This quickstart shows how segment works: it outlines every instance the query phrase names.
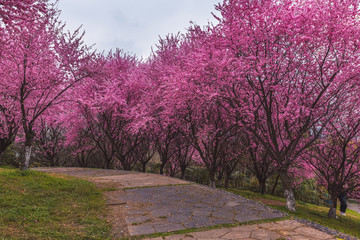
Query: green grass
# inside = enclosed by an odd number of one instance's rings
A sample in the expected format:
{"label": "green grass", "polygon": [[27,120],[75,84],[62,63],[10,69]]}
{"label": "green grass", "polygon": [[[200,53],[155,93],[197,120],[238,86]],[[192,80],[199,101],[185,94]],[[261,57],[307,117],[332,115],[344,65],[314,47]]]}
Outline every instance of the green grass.
{"label": "green grass", "polygon": [[11,169],[14,170],[18,168],[15,167],[10,165],[0,165],[0,171],[3,170],[9,169],[7,170]]}
{"label": "green grass", "polygon": [[105,220],[106,214],[105,201],[101,192],[93,184],[86,181],[68,177],[57,177],[53,175],[32,171],[22,171],[0,167],[0,239],[110,239],[111,231],[111,225]]}
{"label": "green grass", "polygon": [[[338,219],[331,219],[327,217],[329,209],[328,207],[320,206],[299,201],[296,201],[296,211],[292,212],[288,211],[285,206],[273,205],[269,204],[270,207],[280,210],[300,219],[305,219],[339,231],[360,238],[360,214],[357,213],[349,209],[346,212],[346,216],[339,216]],[[264,199],[269,199],[285,203],[285,199],[283,198],[265,194],[263,195],[256,193],[250,191],[244,190],[231,189],[230,192],[240,195],[247,198],[255,200]]]}

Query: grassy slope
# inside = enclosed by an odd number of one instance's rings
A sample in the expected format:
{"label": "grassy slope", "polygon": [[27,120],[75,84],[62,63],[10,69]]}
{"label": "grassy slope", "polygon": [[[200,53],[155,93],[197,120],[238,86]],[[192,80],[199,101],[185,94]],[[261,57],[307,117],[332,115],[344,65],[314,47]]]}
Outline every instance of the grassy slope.
{"label": "grassy slope", "polygon": [[29,171],[22,172],[15,170],[0,168],[0,239],[110,239],[111,226],[106,222],[105,217],[106,212],[104,199],[100,191],[92,184],[86,181],[73,178],[61,178],[39,172]]}
{"label": "grassy slope", "polygon": [[[337,219],[328,219],[327,215],[329,208],[327,207],[297,201],[296,208],[296,212],[291,212],[287,211],[285,206],[273,205],[268,205],[285,212],[298,218],[305,219],[339,231],[360,238],[360,214],[357,213],[351,210],[346,211],[347,216],[341,216]],[[280,197],[276,197],[271,195],[263,195],[249,191],[233,189],[229,191],[247,198],[252,199],[257,201],[261,201],[261,199],[269,199],[284,203],[285,199]]]}

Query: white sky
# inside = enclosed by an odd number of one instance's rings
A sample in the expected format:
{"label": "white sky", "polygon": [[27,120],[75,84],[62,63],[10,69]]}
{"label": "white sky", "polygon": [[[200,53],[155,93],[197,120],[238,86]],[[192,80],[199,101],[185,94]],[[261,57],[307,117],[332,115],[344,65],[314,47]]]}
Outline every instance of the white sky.
{"label": "white sky", "polygon": [[118,48],[130,53],[135,54],[139,57],[149,57],[151,49],[159,41],[159,36],[163,37],[170,33],[185,32],[191,20],[200,26],[205,25],[209,22],[217,23],[210,12],[220,15],[215,11],[214,5],[223,0],[59,0],[59,8],[62,12],[61,19],[66,22],[68,29],[73,30],[82,25],[86,33],[84,38],[85,44],[90,45],[95,44],[94,48],[100,51],[114,49]]}

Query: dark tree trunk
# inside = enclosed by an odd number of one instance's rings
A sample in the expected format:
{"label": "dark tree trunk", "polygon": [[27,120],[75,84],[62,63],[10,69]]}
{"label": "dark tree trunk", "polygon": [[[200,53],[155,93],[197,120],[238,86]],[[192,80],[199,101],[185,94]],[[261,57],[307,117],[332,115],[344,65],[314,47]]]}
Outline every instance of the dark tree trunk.
{"label": "dark tree trunk", "polygon": [[183,179],[184,179],[186,170],[186,166],[185,168],[183,167],[181,167],[181,174],[180,178]]}
{"label": "dark tree trunk", "polygon": [[265,179],[261,179],[260,181],[259,179],[260,191],[262,195],[266,193],[266,180]]}
{"label": "dark tree trunk", "polygon": [[218,173],[217,179],[218,179],[219,182],[220,180],[220,183],[223,178],[224,174],[224,170],[220,170]]}
{"label": "dark tree trunk", "polygon": [[279,174],[276,178],[276,179],[271,192],[271,195],[274,195],[276,187],[278,183],[278,181],[280,177]]}
{"label": "dark tree trunk", "polygon": [[160,173],[162,176],[164,173],[164,169],[167,162],[167,160],[165,161],[161,160]]}
{"label": "dark tree trunk", "polygon": [[229,181],[230,177],[226,174],[224,180],[224,186],[227,190],[229,187]]}
{"label": "dark tree trunk", "polygon": [[142,172],[145,173],[146,172],[146,168],[147,162],[143,163],[142,164]]}
{"label": "dark tree trunk", "polygon": [[125,157],[122,157],[121,162],[120,160],[123,170],[127,171],[131,171],[131,164],[130,164],[126,161]]}

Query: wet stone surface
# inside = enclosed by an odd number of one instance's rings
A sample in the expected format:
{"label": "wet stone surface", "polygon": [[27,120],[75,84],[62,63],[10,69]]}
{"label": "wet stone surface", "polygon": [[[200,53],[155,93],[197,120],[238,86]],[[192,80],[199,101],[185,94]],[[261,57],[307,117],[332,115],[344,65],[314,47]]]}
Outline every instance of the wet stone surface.
{"label": "wet stone surface", "polygon": [[219,190],[215,190],[204,186],[193,184],[195,185],[188,185],[166,186],[143,188],[128,189],[125,194],[118,196],[118,200],[127,203],[125,213],[125,219],[128,225],[129,232],[131,236],[159,232],[169,232],[189,228],[196,228],[229,223],[243,222],[255,220],[276,218],[285,216],[284,214],[261,204],[227,192]]}

